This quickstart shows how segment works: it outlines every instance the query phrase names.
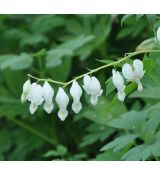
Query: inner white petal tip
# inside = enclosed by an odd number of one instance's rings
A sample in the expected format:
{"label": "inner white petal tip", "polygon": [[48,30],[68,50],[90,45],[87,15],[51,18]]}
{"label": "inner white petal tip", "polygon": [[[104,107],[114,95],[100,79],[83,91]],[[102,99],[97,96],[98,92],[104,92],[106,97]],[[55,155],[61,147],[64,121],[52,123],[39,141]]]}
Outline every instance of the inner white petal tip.
{"label": "inner white petal tip", "polygon": [[58,116],[62,122],[63,121],[64,121],[68,115],[68,111],[66,110],[61,110],[61,108],[58,112]]}
{"label": "inner white petal tip", "polygon": [[82,108],[82,104],[79,102],[77,103],[73,103],[72,105],[72,109],[75,113],[79,113]]}

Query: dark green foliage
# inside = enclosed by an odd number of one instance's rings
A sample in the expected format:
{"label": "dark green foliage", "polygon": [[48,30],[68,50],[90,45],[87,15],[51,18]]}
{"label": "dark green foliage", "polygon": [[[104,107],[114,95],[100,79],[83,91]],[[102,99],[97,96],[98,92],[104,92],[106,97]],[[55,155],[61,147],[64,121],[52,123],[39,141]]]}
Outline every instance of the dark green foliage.
{"label": "dark green foliage", "polygon": [[[51,78],[58,81],[68,81],[76,76],[86,72],[90,69],[96,68],[102,65],[111,63],[121,57],[127,52],[132,52],[136,50],[153,49],[159,49],[154,39],[154,32],[157,28],[159,23],[159,18],[155,15],[53,15],[0,15],[0,129],[0,160],[160,160],[160,53],[141,54],[135,58],[143,59],[143,61],[146,73],[142,80],[144,88],[144,92],[138,92],[134,83],[127,84],[126,92],[127,96],[124,103],[117,100],[116,92],[111,80],[111,68],[95,73],[95,75],[100,81],[104,91],[103,96],[99,98],[98,104],[95,106],[90,105],[89,98],[84,92],[81,100],[83,105],[82,111],[78,114],[74,114],[71,108],[71,99],[70,97],[69,115],[65,121],[61,122],[57,116],[57,107],[54,99],[55,108],[51,115],[47,115],[41,106],[35,115],[31,116],[28,109],[29,103],[21,104],[20,100],[23,84],[27,79],[27,73],[31,74],[41,78]],[[121,70],[122,64],[118,64],[116,69]],[[56,93],[58,86],[53,85]],[[82,79],[78,82],[82,85]],[[69,87],[65,90],[69,93]]]}

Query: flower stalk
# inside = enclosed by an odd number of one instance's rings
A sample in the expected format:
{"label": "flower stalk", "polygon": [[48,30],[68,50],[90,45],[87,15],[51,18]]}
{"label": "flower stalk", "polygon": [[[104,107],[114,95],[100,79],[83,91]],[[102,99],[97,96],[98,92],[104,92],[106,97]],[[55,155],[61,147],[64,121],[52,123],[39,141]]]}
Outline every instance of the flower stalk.
{"label": "flower stalk", "polygon": [[132,57],[140,54],[149,53],[155,53],[160,52],[160,50],[141,50],[143,51],[139,51],[125,54],[125,57],[122,58],[118,60],[113,62],[99,67],[95,69],[93,69],[89,71],[86,73],[82,74],[67,82],[64,82],[56,81],[52,79],[48,78],[46,79],[38,78],[30,74],[28,74],[28,77],[34,79],[38,81],[36,82],[45,81],[55,84],[61,85],[64,87],[65,87],[71,84],[76,80],[78,80],[84,77],[84,75],[89,75],[93,73],[97,72],[103,69],[113,66],[115,66],[120,63],[123,62],[128,59]]}

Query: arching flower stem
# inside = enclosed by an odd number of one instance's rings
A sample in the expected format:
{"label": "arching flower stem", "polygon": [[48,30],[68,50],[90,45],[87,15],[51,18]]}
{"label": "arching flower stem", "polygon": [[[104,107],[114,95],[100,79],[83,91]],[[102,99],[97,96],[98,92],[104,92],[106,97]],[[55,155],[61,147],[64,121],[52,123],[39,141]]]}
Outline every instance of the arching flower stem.
{"label": "arching flower stem", "polygon": [[118,60],[113,62],[99,67],[95,69],[93,69],[89,71],[86,73],[82,74],[79,76],[78,76],[67,82],[64,82],[56,81],[52,79],[48,78],[49,79],[44,79],[38,78],[30,74],[28,74],[28,77],[34,79],[38,81],[36,82],[45,81],[56,84],[63,86],[63,88],[73,83],[73,81],[78,80],[84,77],[84,75],[89,75],[99,71],[106,68],[113,66],[115,66],[120,63],[134,56],[145,53],[155,53],[160,52],[160,50],[141,50],[143,51],[138,51],[130,53],[126,53],[124,57]]}

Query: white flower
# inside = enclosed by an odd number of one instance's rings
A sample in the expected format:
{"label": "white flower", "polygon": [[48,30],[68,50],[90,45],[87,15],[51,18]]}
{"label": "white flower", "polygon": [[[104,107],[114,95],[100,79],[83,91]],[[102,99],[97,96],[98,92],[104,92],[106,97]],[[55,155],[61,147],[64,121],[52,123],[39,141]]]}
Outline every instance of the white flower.
{"label": "white flower", "polygon": [[30,90],[31,84],[30,80],[28,80],[24,83],[23,87],[23,91],[21,97],[21,102],[23,103],[28,99],[28,95]]}
{"label": "white flower", "polygon": [[157,32],[157,39],[159,43],[160,41],[160,27],[158,27]]}
{"label": "white flower", "polygon": [[38,106],[42,104],[44,100],[43,95],[43,90],[41,86],[39,85],[36,84],[38,83],[33,83],[30,88],[30,90],[28,96],[28,101],[32,102],[31,103],[29,109],[31,114],[34,114],[38,107]]}
{"label": "white flower", "polygon": [[82,103],[81,105],[80,99],[82,95],[82,90],[78,83],[75,81],[73,81],[70,91],[70,93],[73,98],[72,109],[75,113],[79,113],[79,112],[82,108]]}
{"label": "white flower", "polygon": [[103,91],[101,88],[101,86],[99,82],[96,77],[92,76],[94,77],[90,77],[89,75],[85,75],[83,79],[83,83],[84,83],[83,87],[88,95],[91,95],[90,102],[94,105],[96,105],[98,100],[98,97],[102,95]]}
{"label": "white flower", "polygon": [[52,99],[54,95],[54,91],[48,82],[46,81],[43,86],[43,97],[45,102],[44,105],[44,109],[49,115],[51,113],[54,107],[52,100]]}
{"label": "white flower", "polygon": [[133,61],[133,66],[131,66],[131,65],[127,63],[123,65],[122,70],[123,75],[128,81],[132,81],[137,83],[138,87],[138,91],[142,91],[143,89],[142,85],[140,81],[140,80],[144,75],[145,71],[143,69],[143,62],[137,59]]}
{"label": "white flower", "polygon": [[61,120],[64,121],[66,118],[68,114],[67,107],[69,102],[69,98],[67,94],[65,93],[64,89],[60,87],[58,90],[56,97],[56,101],[59,107],[58,115]]}
{"label": "white flower", "polygon": [[125,92],[124,91],[125,89],[124,80],[122,76],[119,72],[120,71],[115,71],[113,68],[112,73],[113,77],[112,75],[112,81],[115,86],[116,87],[118,91],[117,96],[120,101],[124,101],[125,97]]}

